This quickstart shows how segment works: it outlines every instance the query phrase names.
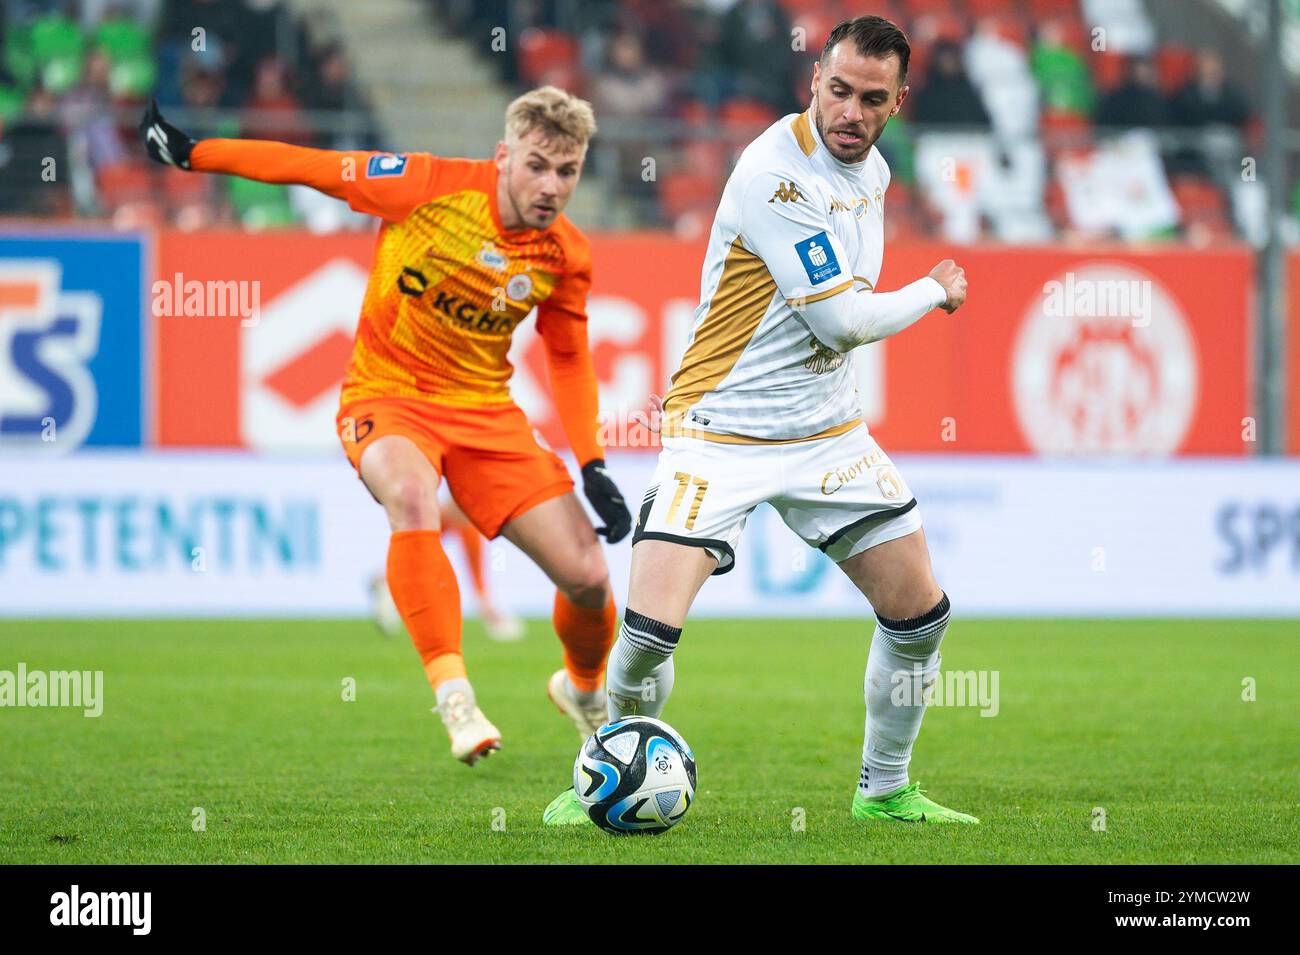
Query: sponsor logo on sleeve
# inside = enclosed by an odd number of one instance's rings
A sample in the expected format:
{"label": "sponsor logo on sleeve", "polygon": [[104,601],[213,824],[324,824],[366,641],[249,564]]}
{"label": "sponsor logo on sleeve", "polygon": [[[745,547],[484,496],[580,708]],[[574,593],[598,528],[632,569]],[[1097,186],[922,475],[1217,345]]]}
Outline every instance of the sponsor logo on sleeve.
{"label": "sponsor logo on sleeve", "polygon": [[807,239],[795,244],[795,249],[805,269],[811,283],[815,285],[840,274],[841,269],[827,234],[823,231]]}
{"label": "sponsor logo on sleeve", "polygon": [[405,174],[408,158],[406,154],[378,154],[370,157],[367,165],[366,176],[371,179],[378,178],[399,177]]}
{"label": "sponsor logo on sleeve", "polygon": [[782,181],[775,191],[773,196],[769,199],[769,203],[774,203],[779,199],[782,203],[799,201],[805,198],[796,184],[792,181]]}

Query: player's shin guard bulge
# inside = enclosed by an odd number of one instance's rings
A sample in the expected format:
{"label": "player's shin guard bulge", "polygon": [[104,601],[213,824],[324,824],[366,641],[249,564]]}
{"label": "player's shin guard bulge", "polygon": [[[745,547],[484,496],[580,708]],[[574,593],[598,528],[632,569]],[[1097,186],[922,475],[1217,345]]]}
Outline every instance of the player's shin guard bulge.
{"label": "player's shin guard bulge", "polygon": [[876,797],[898,790],[907,785],[911,752],[939,671],[941,657],[939,651],[949,621],[950,605],[946,593],[936,606],[920,616],[902,620],[878,618],[869,654],[864,683],[867,713],[866,730],[859,790],[865,797]]}
{"label": "player's shin guard bulge", "polygon": [[579,692],[587,693],[599,690],[609,651],[614,640],[617,612],[612,597],[600,608],[581,607],[571,602],[563,592],[557,591],[553,611],[553,626],[564,647],[564,666],[574,687]]}
{"label": "player's shin guard bulge", "polygon": [[674,683],[673,654],[681,635],[681,628],[672,627],[628,608],[610,658],[607,680],[609,699],[609,718],[613,720],[631,715],[660,716]]}
{"label": "player's shin guard bulge", "polygon": [[430,683],[434,689],[447,680],[466,678],[466,672],[461,654],[461,631],[462,625],[459,589],[452,566],[443,549],[438,530],[395,531],[391,536],[387,564],[387,576],[393,599],[420,656]]}

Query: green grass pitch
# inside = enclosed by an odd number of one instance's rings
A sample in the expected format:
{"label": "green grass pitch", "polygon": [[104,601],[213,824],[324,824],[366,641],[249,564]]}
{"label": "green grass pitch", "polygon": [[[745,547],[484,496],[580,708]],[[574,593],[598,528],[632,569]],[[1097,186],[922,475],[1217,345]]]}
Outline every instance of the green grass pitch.
{"label": "green grass pitch", "polygon": [[[1295,621],[954,621],[944,645],[944,670],[997,670],[1001,711],[990,719],[972,707],[930,709],[911,768],[936,800],[982,817],[979,828],[859,824],[848,818],[862,743],[862,677],[871,628],[866,621],[691,621],[677,661],[677,688],[664,716],[691,742],[699,764],[698,799],[680,826],[659,838],[612,838],[592,828],[553,830],[540,825],[541,808],[567,784],[579,737],[545,697],[545,681],[559,661],[558,644],[546,623],[534,622],[520,644],[493,644],[470,623],[465,650],[482,707],[504,732],[504,750],[471,770],[451,759],[414,651],[405,640],[384,639],[364,621],[0,622],[0,669],[103,669],[105,712],[97,720],[68,709],[0,709],[0,863],[514,862],[1247,863],[1300,861],[1300,746],[1300,625]],[[356,679],[356,701],[341,699],[346,677]],[[194,807],[206,812],[206,832],[192,829]],[[1247,677],[1256,680],[1255,701],[1241,699]],[[1105,831],[1094,831],[1094,807],[1105,810]]]}

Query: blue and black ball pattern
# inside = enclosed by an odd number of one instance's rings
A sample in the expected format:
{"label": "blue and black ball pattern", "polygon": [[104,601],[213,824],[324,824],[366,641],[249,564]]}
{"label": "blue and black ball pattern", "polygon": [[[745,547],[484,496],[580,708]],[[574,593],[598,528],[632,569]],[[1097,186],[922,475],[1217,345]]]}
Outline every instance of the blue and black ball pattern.
{"label": "blue and black ball pattern", "polygon": [[662,721],[640,716],[631,716],[602,726],[584,743],[575,762],[574,782],[577,795],[595,824],[611,834],[660,834],[678,822],[694,800],[696,769],[693,753],[678,733]]}

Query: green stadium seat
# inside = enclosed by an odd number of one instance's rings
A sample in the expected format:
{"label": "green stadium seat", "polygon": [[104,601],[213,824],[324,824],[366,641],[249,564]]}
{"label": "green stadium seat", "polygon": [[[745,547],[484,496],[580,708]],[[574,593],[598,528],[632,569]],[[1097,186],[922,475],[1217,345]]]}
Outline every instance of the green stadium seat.
{"label": "green stadium seat", "polygon": [[152,43],[148,34],[140,25],[126,18],[115,18],[104,21],[97,29],[94,36],[94,45],[103,48],[113,62],[151,56]]}
{"label": "green stadium seat", "polygon": [[69,90],[79,82],[82,74],[86,49],[86,38],[75,21],[57,13],[37,18],[32,24],[30,38],[32,55],[42,85],[53,92],[60,93]]}
{"label": "green stadium seat", "polygon": [[295,225],[297,220],[292,208],[287,187],[279,185],[232,177],[229,181],[229,196],[240,223],[250,229],[259,229],[283,227]]}
{"label": "green stadium seat", "polygon": [[0,126],[6,124],[20,116],[24,112],[25,95],[19,88],[7,86],[0,86]]}
{"label": "green stadium seat", "polygon": [[109,86],[111,94],[115,97],[133,99],[142,99],[154,88],[157,78],[157,66],[155,60],[150,56],[113,60],[109,75]]}
{"label": "green stadium seat", "polygon": [[28,89],[33,85],[37,77],[37,66],[32,47],[31,30],[29,25],[12,25],[7,28],[3,53],[6,67],[23,89]]}
{"label": "green stadium seat", "polygon": [[1031,53],[1030,68],[1042,96],[1042,106],[1046,111],[1090,115],[1095,104],[1095,94],[1088,68],[1078,53],[1064,46],[1048,46],[1036,43]]}

